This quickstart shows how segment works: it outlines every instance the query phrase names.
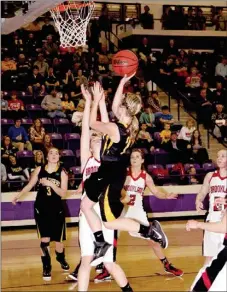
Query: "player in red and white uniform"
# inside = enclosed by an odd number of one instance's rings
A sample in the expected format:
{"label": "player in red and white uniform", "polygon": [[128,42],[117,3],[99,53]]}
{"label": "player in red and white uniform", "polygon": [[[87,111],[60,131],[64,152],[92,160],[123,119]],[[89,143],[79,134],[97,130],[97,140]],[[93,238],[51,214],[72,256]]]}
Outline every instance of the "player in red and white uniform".
{"label": "player in red and white uniform", "polygon": [[[127,206],[128,208],[124,217],[133,219],[149,227],[149,223],[146,212],[144,211],[143,204],[143,198],[146,187],[149,189],[152,194],[160,199],[177,199],[177,195],[172,193],[166,194],[155,187],[153,180],[149,174],[143,169],[144,157],[144,153],[139,149],[133,149],[130,159],[131,166],[128,170],[126,179],[124,187],[125,196],[125,200],[129,200]],[[159,244],[151,240],[151,246],[154,252],[159,259],[163,263],[165,271],[172,274],[176,276],[183,276],[183,271],[174,267],[167,259],[164,254],[163,250]],[[130,235],[137,237],[141,237],[139,233],[130,233]],[[157,220],[153,220],[153,224],[156,224]]]}
{"label": "player in red and white uniform", "polygon": [[[212,260],[200,270],[193,283],[190,291],[196,292],[219,291],[227,291],[227,213],[225,209],[222,220],[218,222],[200,222],[193,220],[188,220],[186,227],[187,231],[190,231],[192,229],[200,229],[217,234],[222,234],[224,238],[223,241],[223,246],[219,250],[216,256],[212,258]],[[225,207],[226,203],[226,199],[221,198],[223,199],[219,199],[219,204]]]}
{"label": "player in red and white uniform", "polygon": [[[90,132],[89,125],[91,98],[85,95],[86,102],[82,122],[81,145],[81,169],[83,173],[82,182],[77,191],[78,194],[82,193],[82,198],[86,195],[84,189],[84,183],[91,175],[93,173],[97,172],[100,165],[101,136],[96,132]],[[76,280],[78,279],[78,291],[87,291],[89,283],[91,266],[90,264],[94,255],[94,242],[95,240],[94,235],[84,214],[80,210],[79,227],[79,238],[81,253],[81,259],[80,263],[73,272],[68,277],[69,279]],[[117,231],[108,229],[102,226],[103,234],[106,241],[114,247],[106,254],[104,259],[105,271],[105,280],[111,280],[110,273],[111,273],[113,277],[121,288],[130,288],[122,291],[132,291],[128,281],[121,267],[115,263],[116,255]],[[108,122],[108,114],[106,108],[104,95],[99,106],[100,106],[101,118],[103,122]],[[99,202],[94,205],[94,210],[101,219]]]}
{"label": "player in red and white uniform", "polygon": [[[209,212],[205,222],[220,222],[222,218],[222,212],[226,207],[225,205],[217,203],[219,198],[225,198],[227,191],[227,150],[220,150],[217,155],[217,162],[218,170],[213,172],[209,172],[205,177],[202,188],[198,194],[196,200],[196,207],[197,211],[201,211],[203,208],[203,200],[209,192]],[[223,243],[224,235],[208,231],[204,231],[203,250],[203,254],[206,258],[205,265],[208,264],[212,257],[217,255],[220,248],[223,247]]]}

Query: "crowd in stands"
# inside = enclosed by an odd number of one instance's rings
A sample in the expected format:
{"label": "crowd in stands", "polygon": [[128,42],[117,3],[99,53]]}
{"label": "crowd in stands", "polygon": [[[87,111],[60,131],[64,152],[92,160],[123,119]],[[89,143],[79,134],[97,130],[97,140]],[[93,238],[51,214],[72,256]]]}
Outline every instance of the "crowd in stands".
{"label": "crowd in stands", "polygon": [[[20,188],[24,181],[28,179],[33,169],[37,166],[44,164],[47,150],[54,145],[62,150],[62,162],[70,172],[70,189],[76,188],[79,184],[76,178],[80,177],[79,164],[80,166],[79,142],[84,103],[80,88],[82,83],[89,87],[96,80],[102,83],[105,93],[107,106],[111,121],[114,117],[111,108],[113,96],[119,81],[119,77],[114,75],[111,69],[111,60],[112,54],[105,46],[93,47],[94,36],[88,36],[88,49],[75,48],[64,49],[59,46],[59,38],[53,26],[46,18],[42,29],[38,29],[36,21],[30,26],[29,30],[21,29],[6,38],[2,38],[2,90],[1,94],[2,128],[3,136],[1,152],[3,190],[13,189],[8,182],[16,181],[14,189]],[[175,92],[176,86],[188,95],[205,127],[212,127],[220,141],[226,141],[227,137],[226,116],[226,93],[225,89],[227,77],[226,68],[226,57],[214,54],[208,56],[195,53],[192,49],[187,52],[178,48],[174,40],[170,40],[168,45],[160,52],[153,52],[145,37],[136,50],[139,61],[139,68],[137,73],[125,86],[124,93],[134,92],[141,95],[143,102],[143,107],[141,112],[138,116],[140,127],[135,143],[135,147],[143,148],[147,156],[147,164],[161,165],[159,169],[150,169],[157,178],[169,176],[171,174],[180,176],[180,182],[195,183],[202,180],[200,175],[205,173],[204,165],[210,162],[207,150],[204,148],[200,133],[193,120],[189,119],[184,125],[175,122],[170,109],[159,97],[159,92],[152,90],[148,83],[155,82],[162,90]],[[165,164],[173,166],[165,169]],[[166,180],[158,180],[160,184]]]}
{"label": "crowd in stands", "polygon": [[[185,8],[181,6],[175,6],[174,9],[170,6],[164,6],[164,12],[160,20],[162,24],[162,29],[167,30],[206,30],[207,26],[207,21],[208,21],[207,17],[203,15],[203,9],[198,6],[190,7],[185,12]],[[211,10],[209,20],[211,26],[214,26],[216,31],[227,31],[227,15],[223,13],[223,8],[219,8],[215,10],[212,7]],[[150,13],[150,9],[148,5],[144,6],[144,11],[141,15],[139,20],[141,25],[144,29],[154,29],[154,19],[153,14]]]}

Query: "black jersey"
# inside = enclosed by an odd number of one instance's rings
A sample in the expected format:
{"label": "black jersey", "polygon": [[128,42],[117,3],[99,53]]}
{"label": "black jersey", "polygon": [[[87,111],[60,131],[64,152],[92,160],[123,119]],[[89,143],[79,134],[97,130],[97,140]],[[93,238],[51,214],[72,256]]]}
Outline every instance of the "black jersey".
{"label": "black jersey", "polygon": [[119,142],[115,143],[112,141],[110,137],[106,134],[103,138],[101,150],[101,160],[104,161],[118,161],[120,160],[122,156],[130,146],[132,143],[131,144],[131,139],[127,130],[126,126],[123,124],[118,122],[116,124],[118,128],[120,134],[120,138]]}
{"label": "black jersey", "polygon": [[[63,208],[62,201],[60,196],[56,194],[52,188],[44,186],[38,182],[38,190],[35,203],[35,207],[39,209],[40,210],[44,210],[51,213],[52,212],[57,212]],[[46,165],[42,166],[38,176],[38,181],[43,178],[46,178],[51,181],[57,186],[60,187],[61,185],[61,177],[62,167],[60,167],[55,171],[51,173],[46,172]]]}

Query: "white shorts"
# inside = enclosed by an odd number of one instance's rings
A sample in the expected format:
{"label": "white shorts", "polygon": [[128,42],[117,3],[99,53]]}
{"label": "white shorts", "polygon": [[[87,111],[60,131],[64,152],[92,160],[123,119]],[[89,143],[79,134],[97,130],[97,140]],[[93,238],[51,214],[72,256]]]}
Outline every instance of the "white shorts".
{"label": "white shorts", "polygon": [[[223,291],[227,291],[227,265],[226,263],[218,274],[208,291],[214,291],[212,292]],[[190,291],[193,291],[194,287],[198,281],[201,277],[206,268],[209,267],[216,258],[216,256],[215,256],[210,263],[202,268],[201,268],[194,281],[191,287]],[[222,250],[221,248],[218,252],[221,250]]]}
{"label": "white shorts", "polygon": [[[88,256],[93,256],[94,254],[94,243],[95,239],[92,231],[86,219],[85,215],[81,212],[80,211],[79,224],[79,240],[81,252],[81,257]],[[111,247],[110,251],[106,254],[105,258],[105,262],[115,262],[116,260],[116,253],[117,235],[117,231],[108,229],[106,228],[102,225],[102,229],[105,240],[107,242],[112,245],[114,246],[113,250]],[[101,219],[99,203],[95,204],[94,209]]]}
{"label": "white shorts", "polygon": [[208,231],[205,231],[204,233],[203,246],[203,256],[212,257],[216,256],[221,248],[224,246],[223,243],[225,235]]}
{"label": "white shorts", "polygon": [[[133,219],[146,226],[149,226],[149,223],[146,212],[143,209],[135,207],[128,207],[128,208],[125,212],[123,216],[126,218],[128,218]],[[130,235],[134,237],[141,237],[139,233],[129,232]]]}

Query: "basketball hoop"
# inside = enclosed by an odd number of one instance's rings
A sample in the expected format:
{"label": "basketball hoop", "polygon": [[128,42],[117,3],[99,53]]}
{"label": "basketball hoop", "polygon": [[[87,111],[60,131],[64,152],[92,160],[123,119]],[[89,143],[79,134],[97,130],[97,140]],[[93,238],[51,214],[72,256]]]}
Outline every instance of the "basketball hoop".
{"label": "basketball hoop", "polygon": [[85,0],[80,2],[70,2],[67,4],[61,4],[50,10],[52,16],[60,35],[60,41],[63,48],[71,47],[86,46],[86,36],[87,28],[88,24],[93,12],[95,5],[93,1]]}

